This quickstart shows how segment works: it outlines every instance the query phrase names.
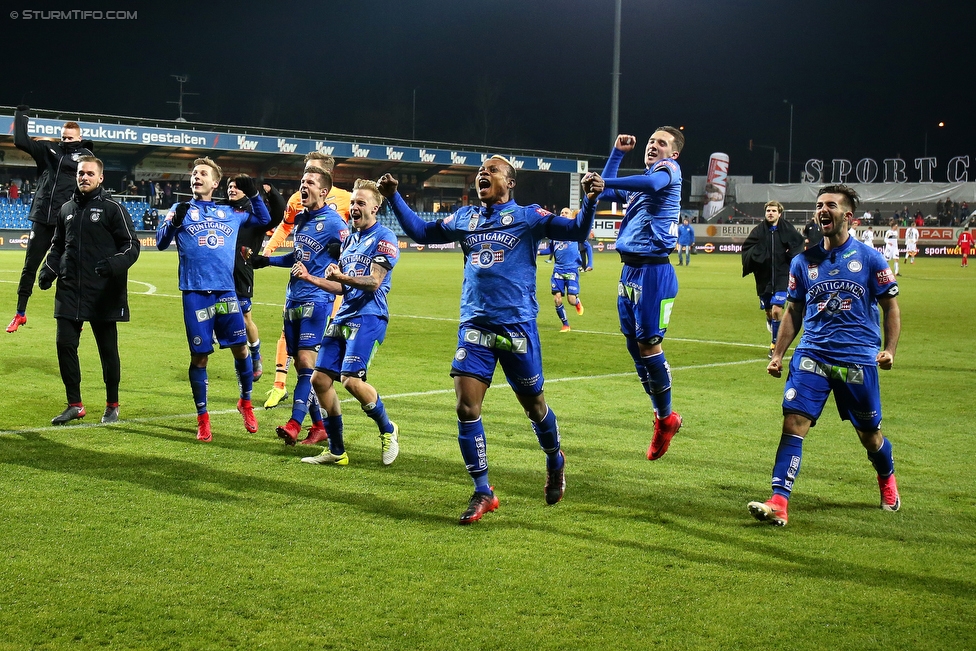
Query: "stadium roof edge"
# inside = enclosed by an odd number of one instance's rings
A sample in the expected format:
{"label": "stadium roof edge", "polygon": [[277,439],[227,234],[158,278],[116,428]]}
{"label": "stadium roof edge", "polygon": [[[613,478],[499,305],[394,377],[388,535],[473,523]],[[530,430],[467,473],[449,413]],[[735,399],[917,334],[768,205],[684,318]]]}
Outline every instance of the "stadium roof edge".
{"label": "stadium roof edge", "polygon": [[[603,160],[605,155],[550,151],[499,146],[495,147],[469,144],[401,139],[391,137],[336,133],[223,124],[134,117],[36,108],[32,107],[30,111],[32,117],[57,120],[88,122],[121,126],[131,126],[198,131],[221,131],[229,134],[321,140],[338,140],[384,146],[453,149],[482,154],[507,154],[512,156],[558,158],[566,160],[585,161]],[[0,106],[0,115],[13,118],[14,107]]]}

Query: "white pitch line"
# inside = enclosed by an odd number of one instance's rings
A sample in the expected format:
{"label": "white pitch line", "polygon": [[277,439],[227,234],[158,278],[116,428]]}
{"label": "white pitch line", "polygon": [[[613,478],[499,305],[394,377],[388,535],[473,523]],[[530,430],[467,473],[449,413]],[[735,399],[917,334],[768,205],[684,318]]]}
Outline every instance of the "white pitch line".
{"label": "white pitch line", "polygon": [[[99,427],[107,427],[112,425],[98,422],[91,422],[65,426],[48,426],[11,430],[1,430],[0,434],[15,434],[38,433],[71,429]],[[636,372],[627,372],[586,376],[572,376],[545,380],[546,383],[556,383],[607,379],[611,378],[636,376]],[[751,364],[758,362],[767,362],[763,359],[751,359],[738,361],[671,367],[671,372]],[[454,387],[425,391],[382,395],[385,401],[406,398],[450,394],[454,394]],[[197,414],[175,414],[119,420],[120,423],[147,423],[183,419],[190,419]],[[237,413],[236,409],[210,411],[210,415],[223,415]],[[491,384],[490,389],[508,388],[508,384],[503,382]],[[356,398],[348,398],[340,401],[342,403],[356,403]]]}

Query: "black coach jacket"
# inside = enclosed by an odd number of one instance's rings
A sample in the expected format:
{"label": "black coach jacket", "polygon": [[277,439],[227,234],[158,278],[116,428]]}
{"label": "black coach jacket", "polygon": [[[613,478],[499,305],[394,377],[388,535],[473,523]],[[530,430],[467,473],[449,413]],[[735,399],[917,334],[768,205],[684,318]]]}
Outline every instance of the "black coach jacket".
{"label": "black coach jacket", "polygon": [[[136,261],[140,252],[140,246],[130,217],[125,209],[100,187],[86,195],[76,190],[73,198],[61,208],[53,242],[41,274],[56,273],[58,277],[54,317],[88,321],[129,321],[127,297],[127,271]],[[110,275],[104,278],[96,273],[95,268],[100,261],[106,261]]]}
{"label": "black coach jacket", "polygon": [[787,291],[790,264],[793,258],[804,250],[803,235],[791,224],[781,217],[775,231],[770,229],[769,224],[765,219],[754,228],[743,244],[742,258],[743,278],[752,272],[755,278],[757,295]]}
{"label": "black coach jacket", "polygon": [[29,215],[29,221],[47,225],[55,225],[58,220],[59,211],[63,204],[71,198],[76,186],[77,160],[83,156],[92,156],[92,141],[84,140],[79,142],[65,143],[31,139],[28,130],[28,117],[25,111],[16,111],[14,121],[14,142],[16,147],[29,154],[35,161],[38,177]]}

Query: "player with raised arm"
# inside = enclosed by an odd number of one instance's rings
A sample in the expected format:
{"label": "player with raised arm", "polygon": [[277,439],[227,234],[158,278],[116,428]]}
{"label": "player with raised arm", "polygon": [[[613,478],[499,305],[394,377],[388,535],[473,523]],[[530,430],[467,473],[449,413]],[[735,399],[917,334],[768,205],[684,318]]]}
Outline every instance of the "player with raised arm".
{"label": "player with raised arm", "polygon": [[627,208],[619,229],[616,247],[623,263],[618,289],[618,311],[620,326],[643,388],[650,397],[655,415],[653,435],[647,452],[648,460],[660,459],[667,451],[672,439],[681,427],[682,417],[672,409],[671,391],[672,375],[662,347],[678,288],[677,276],[668,256],[676,248],[682,179],[677,159],[684,144],[684,135],[675,127],[666,126],[656,129],[649,139],[644,152],[645,173],[617,179],[617,172],[625,154],[634,149],[637,141],[633,135],[619,134],[602,174],[606,188],[599,198],[626,203]]}
{"label": "player with raised arm", "polygon": [[380,191],[388,199],[402,228],[416,242],[425,244],[459,242],[465,257],[457,345],[451,372],[457,399],[458,439],[462,456],[475,489],[459,521],[463,526],[475,522],[500,504],[489,481],[486,435],[482,420],[482,405],[498,362],[528,418],[546,457],[545,501],[550,505],[561,501],[565,488],[564,460],[556,417],[544,398],[541,350],[537,329],[536,266],[538,244],[544,236],[557,241],[583,241],[590,232],[596,204],[595,199],[603,185],[596,175],[588,174],[583,179],[587,195],[582,210],[574,220],[560,218],[536,205],[518,206],[511,195],[516,183],[516,171],[510,161],[498,155],[485,159],[475,177],[481,207],[465,206],[443,219],[426,223],[411,210],[397,190],[398,182],[388,173],[379,180]]}
{"label": "player with raised arm", "polygon": [[[288,354],[284,333],[282,333],[277,343],[276,352],[276,368],[274,384],[268,392],[268,397],[263,406],[267,409],[275,408],[287,395],[286,384],[291,358]],[[303,209],[301,191],[296,191],[288,200],[282,220],[276,227],[263,251],[263,256],[270,256],[284,243],[294,227],[296,217]],[[325,204],[333,209],[348,223],[351,192],[333,185],[325,199]],[[335,166],[334,158],[318,151],[307,153],[304,160],[305,167],[314,166],[324,170],[331,175]],[[333,306],[336,310],[341,300],[337,300]]]}
{"label": "player with raised arm", "polygon": [[[852,219],[859,200],[855,191],[843,184],[824,187],[817,196],[816,213],[825,235],[822,244],[794,258],[790,272],[788,298],[778,341],[766,371],[774,377],[781,377],[784,355],[802,327],[803,335],[793,354],[784,391],[782,432],[772,472],[772,496],[767,502],[749,502],[748,509],[756,519],[783,527],[788,521],[788,503],[801,463],[803,439],[821,416],[829,395],[833,393],[840,417],[851,422],[876,471],[883,510],[898,511],[901,503],[895,478],[891,442],[880,432],[882,418],[878,369],[891,369],[900,333],[900,310],[897,302],[898,284],[882,255],[850,234],[848,222]],[[884,316],[883,343],[879,315],[879,307]]]}
{"label": "player with raised arm", "polygon": [[197,439],[204,442],[213,440],[207,402],[208,375],[207,366],[215,338],[221,348],[231,348],[240,388],[240,398],[237,405],[247,431],[257,433],[258,426],[251,403],[253,368],[247,345],[246,329],[235,290],[234,271],[238,232],[241,226],[265,226],[271,222],[271,217],[252,179],[243,175],[234,179],[237,188],[250,198],[252,212],[239,212],[228,206],[218,206],[211,198],[221,179],[221,167],[208,157],[196,159],[190,177],[193,200],[174,204],[157,230],[157,248],[164,251],[175,240],[179,255],[179,285],[182,295],[185,328],[190,351],[189,379],[197,411]]}
{"label": "player with raised arm", "polygon": [[892,219],[889,223],[889,228],[884,234],[884,245],[883,256],[889,263],[893,262],[895,276],[900,276],[899,265],[899,255],[898,244],[899,232],[897,223]]}
{"label": "player with raised arm", "polygon": [[[562,323],[561,332],[567,332],[571,330],[566,314],[563,302],[564,295],[569,303],[574,306],[579,316],[585,312],[579,297],[579,282],[580,272],[583,268],[583,262],[579,242],[550,240],[548,244],[540,246],[539,255],[554,255],[555,263],[551,280],[551,290],[554,300],[556,313]],[[573,219],[572,212],[569,208],[564,208],[560,213],[560,218]]]}
{"label": "player with raised arm", "polygon": [[334,384],[337,379],[359,402],[365,414],[378,425],[383,466],[392,464],[399,454],[398,427],[389,417],[377,391],[367,380],[367,371],[379,347],[384,341],[389,319],[387,297],[391,286],[392,272],[399,255],[397,236],[376,220],[382,200],[377,184],[370,180],[360,179],[355,182],[350,201],[350,219],[355,229],[346,239],[337,264],[330,264],[321,278],[311,275],[307,266],[297,260],[292,272],[295,277],[343,297],[343,302],[326,330],[315,365],[312,384],[321,405],[327,412],[328,448],[319,455],[303,458],[301,462],[324,465],[348,465],[349,459],[344,444],[343,422],[339,400]]}
{"label": "player with raised arm", "polygon": [[[312,426],[303,444],[317,444],[327,437],[319,406],[312,392],[312,377],[324,334],[332,313],[335,294],[291,274],[286,291],[283,315],[283,330],[287,346],[287,354],[295,360],[298,378],[293,393],[294,397],[291,416],[285,425],[276,428],[277,435],[288,445],[296,445],[306,414],[311,414]],[[268,265],[291,268],[297,263],[303,263],[311,275],[324,276],[327,268],[337,262],[341,245],[349,233],[346,223],[335,210],[325,203],[332,188],[332,176],[327,170],[313,166],[307,166],[301,182],[300,194],[304,208],[293,220],[294,250],[289,254],[269,257],[261,255],[251,256],[251,262],[255,268],[262,268]]]}

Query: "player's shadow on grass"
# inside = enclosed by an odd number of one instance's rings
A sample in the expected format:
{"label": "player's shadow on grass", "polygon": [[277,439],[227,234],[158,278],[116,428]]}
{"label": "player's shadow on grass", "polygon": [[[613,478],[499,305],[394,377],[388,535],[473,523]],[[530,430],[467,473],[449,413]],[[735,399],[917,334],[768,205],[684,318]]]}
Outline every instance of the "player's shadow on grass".
{"label": "player's shadow on grass", "polygon": [[[304,500],[318,500],[355,508],[363,512],[386,518],[408,520],[426,524],[456,523],[456,517],[446,512],[434,514],[410,508],[414,501],[398,498],[395,492],[388,498],[365,492],[339,489],[334,481],[325,486],[309,479],[309,473],[321,473],[328,470],[296,462],[294,481],[285,481],[224,470],[207,464],[178,460],[160,456],[143,456],[78,448],[38,436],[29,438],[29,445],[3,446],[0,450],[4,463],[46,472],[63,473],[104,481],[129,483],[144,489],[199,500],[232,503],[253,498],[254,493],[272,493],[280,496],[284,504],[299,496]],[[377,472],[385,471],[377,459]],[[341,472],[346,469],[332,467],[333,471]]]}

